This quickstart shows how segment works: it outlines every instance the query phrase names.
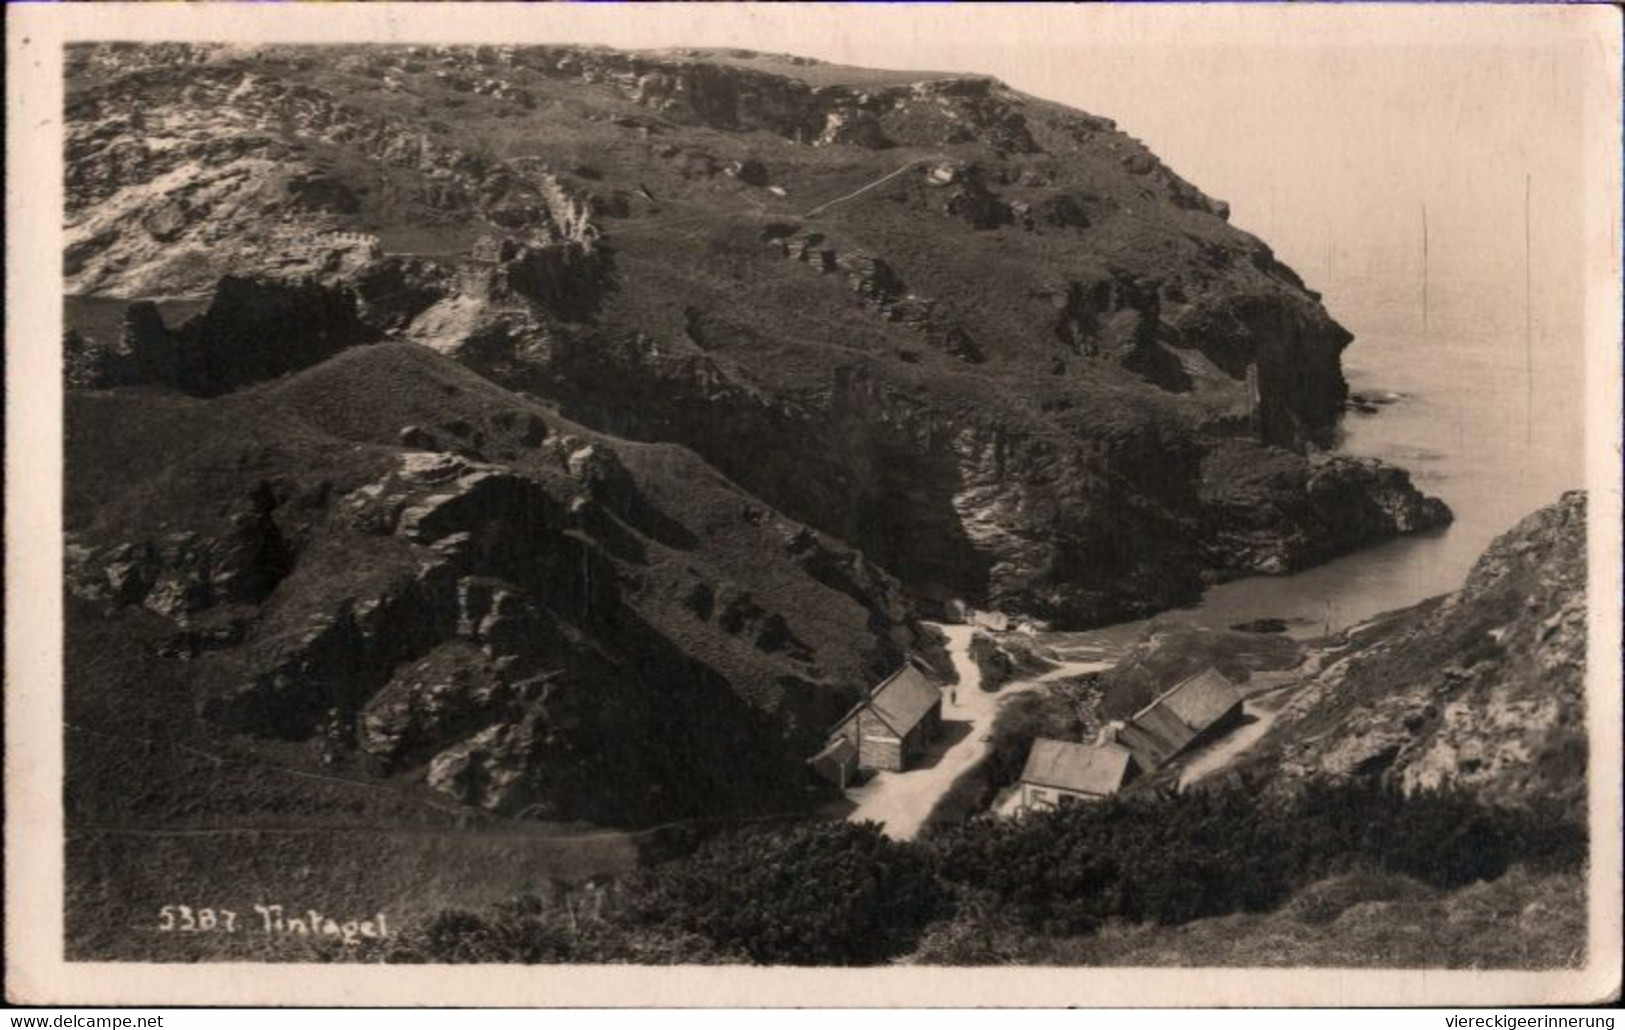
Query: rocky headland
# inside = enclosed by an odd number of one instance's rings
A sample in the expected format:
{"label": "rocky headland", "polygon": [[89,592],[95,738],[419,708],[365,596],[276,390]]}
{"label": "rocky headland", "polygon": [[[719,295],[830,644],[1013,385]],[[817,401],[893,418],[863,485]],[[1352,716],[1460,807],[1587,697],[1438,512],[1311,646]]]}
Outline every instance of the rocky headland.
{"label": "rocky headland", "polygon": [[840,710],[911,651],[936,651],[918,620],[953,598],[1077,629],[1190,602],[1215,579],[1292,570],[1451,518],[1399,469],[1331,451],[1348,397],[1339,358],[1351,337],[1268,247],[1111,121],[1023,95],[988,77],[875,72],[737,51],[626,53],[582,47],[232,47],[112,44],[72,48],[67,109],[70,624],[135,639],[169,663],[144,687],[95,662],[69,666],[70,697],[107,712],[163,688],[215,730],[311,744],[327,763],[424,781],[434,791],[490,812],[613,821],[807,804],[802,761]]}

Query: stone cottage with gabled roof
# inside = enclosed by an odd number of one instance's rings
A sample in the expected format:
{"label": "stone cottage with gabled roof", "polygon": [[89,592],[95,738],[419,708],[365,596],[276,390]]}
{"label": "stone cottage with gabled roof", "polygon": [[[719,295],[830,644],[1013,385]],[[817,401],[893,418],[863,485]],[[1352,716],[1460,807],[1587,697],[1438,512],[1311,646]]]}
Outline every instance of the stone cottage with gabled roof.
{"label": "stone cottage with gabled roof", "polygon": [[1129,749],[1144,770],[1155,769],[1180,753],[1223,734],[1241,721],[1244,699],[1234,684],[1216,669],[1210,667],[1181,681],[1148,704],[1115,731],[1115,742]]}
{"label": "stone cottage with gabled roof", "polygon": [[1097,801],[1114,794],[1139,774],[1140,768],[1130,749],[1114,744],[1089,744],[1041,738],[1034,741],[1021,777],[1021,808],[1039,808],[1060,807],[1082,801]]}
{"label": "stone cottage with gabled roof", "polygon": [[941,733],[941,690],[912,664],[906,664],[877,686],[836,725],[831,739],[845,738],[855,750],[858,769],[900,771],[909,767]]}

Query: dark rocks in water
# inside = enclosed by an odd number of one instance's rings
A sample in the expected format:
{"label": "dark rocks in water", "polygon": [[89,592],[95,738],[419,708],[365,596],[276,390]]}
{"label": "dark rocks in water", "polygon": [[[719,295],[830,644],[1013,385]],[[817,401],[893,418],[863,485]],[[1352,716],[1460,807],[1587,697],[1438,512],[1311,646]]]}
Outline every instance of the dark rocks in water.
{"label": "dark rocks in water", "polygon": [[1352,403],[1377,406],[1384,406],[1396,403],[1404,399],[1405,395],[1395,391],[1351,391],[1348,399]]}
{"label": "dark rocks in water", "polygon": [[1281,634],[1288,631],[1289,625],[1285,620],[1277,618],[1260,618],[1231,625],[1230,629],[1242,632],[1268,634]]}

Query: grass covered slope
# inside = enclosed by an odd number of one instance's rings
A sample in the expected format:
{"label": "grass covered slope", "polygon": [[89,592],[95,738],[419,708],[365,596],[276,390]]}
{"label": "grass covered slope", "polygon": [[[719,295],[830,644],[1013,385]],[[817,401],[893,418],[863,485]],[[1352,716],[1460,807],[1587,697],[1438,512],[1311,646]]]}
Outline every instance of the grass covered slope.
{"label": "grass covered slope", "polygon": [[853,698],[918,642],[896,584],[857,555],[746,496],[688,452],[669,445],[611,444],[421,347],[385,344],[359,348],[278,382],[207,400],[137,390],[72,394],[68,410],[71,639],[109,632],[165,673],[155,680],[75,645],[68,707],[89,706],[100,729],[144,718],[142,693],[170,683],[166,722],[192,727],[192,701],[214,724],[262,738],[309,743],[300,759],[428,780],[443,795],[497,812],[630,821],[802,803],[800,761]]}
{"label": "grass covered slope", "polygon": [[84,959],[171,956],[309,955],[298,942],[255,936],[187,943],[157,929],[163,905],[229,906],[247,920],[254,904],[285,903],[353,917],[384,911],[405,925],[449,906],[480,906],[560,880],[629,873],[660,837],[591,828],[802,810],[823,800],[802,765],[833,720],[912,649],[931,655],[935,640],[918,626],[896,583],[848,548],[779,514],[676,445],[609,441],[421,346],[384,343],[356,347],[281,379],[204,400],[151,385],[69,393],[67,416],[67,908],[69,952]]}
{"label": "grass covered slope", "polygon": [[[506,383],[551,400],[573,421],[622,438],[683,444],[768,505],[851,544],[931,602],[956,597],[1077,626],[1142,614],[1195,597],[1206,577],[1294,569],[1382,538],[1439,524],[1449,516],[1389,469],[1301,452],[1333,439],[1346,394],[1338,358],[1350,337],[1262,242],[1228,225],[1226,212],[1109,120],[1025,96],[985,77],[846,69],[797,58],[732,51],[621,52],[585,47],[228,47],[111,45],[76,48],[70,56],[68,278],[75,293],[132,297],[198,294],[221,273],[301,275],[354,286],[370,324],[456,356]],[[482,264],[467,253],[482,235],[497,245]],[[325,234],[336,230],[376,235],[377,247]],[[1271,474],[1239,479],[1225,470],[1255,464]]]}

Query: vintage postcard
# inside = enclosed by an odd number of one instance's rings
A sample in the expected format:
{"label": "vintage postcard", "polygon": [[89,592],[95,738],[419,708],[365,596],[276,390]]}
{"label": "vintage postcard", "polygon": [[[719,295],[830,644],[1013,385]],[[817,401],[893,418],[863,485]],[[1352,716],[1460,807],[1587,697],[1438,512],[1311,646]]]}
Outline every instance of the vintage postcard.
{"label": "vintage postcard", "polygon": [[713,1005],[1305,1005],[1597,1002],[1618,994],[1620,952],[1619,11],[1587,6],[156,5],[13,9],[8,25],[7,961],[11,998],[88,1004]]}

